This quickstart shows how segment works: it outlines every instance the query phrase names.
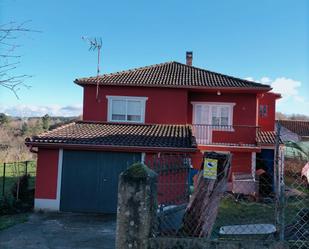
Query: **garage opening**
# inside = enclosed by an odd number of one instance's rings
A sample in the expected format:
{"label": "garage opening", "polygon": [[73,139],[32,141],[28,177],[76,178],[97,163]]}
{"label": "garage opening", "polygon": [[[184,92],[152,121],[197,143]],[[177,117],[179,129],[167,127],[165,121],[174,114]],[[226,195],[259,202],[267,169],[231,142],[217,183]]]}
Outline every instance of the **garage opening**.
{"label": "garage opening", "polygon": [[118,179],[119,174],[126,169],[132,164],[141,161],[141,153],[111,152],[79,151],[64,150],[63,155],[62,172],[61,189],[60,210],[67,212],[101,213],[116,213],[117,207]]}

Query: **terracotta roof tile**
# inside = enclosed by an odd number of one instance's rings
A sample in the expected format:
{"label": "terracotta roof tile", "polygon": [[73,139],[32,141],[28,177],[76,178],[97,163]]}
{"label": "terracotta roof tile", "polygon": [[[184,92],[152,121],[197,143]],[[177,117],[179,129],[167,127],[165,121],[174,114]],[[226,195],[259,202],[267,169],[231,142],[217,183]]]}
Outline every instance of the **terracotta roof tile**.
{"label": "terracotta roof tile", "polygon": [[152,87],[166,87],[189,88],[199,87],[208,88],[249,88],[270,90],[270,86],[245,80],[195,67],[176,62],[166,62],[168,63],[156,64],[151,66],[143,67],[125,71],[117,72],[118,73],[105,74],[97,77],[93,77],[76,79],[74,82],[80,85],[90,85],[99,83],[101,85],[137,86]]}
{"label": "terracotta roof tile", "polygon": [[[259,133],[258,131],[257,139],[257,143],[260,144],[273,144],[273,146],[276,142],[276,133],[273,131],[260,131]],[[280,137],[279,143],[282,144],[283,144],[283,143]]]}
{"label": "terracotta roof tile", "polygon": [[285,128],[295,133],[300,136],[309,136],[309,121],[293,120],[278,120],[279,124]]}
{"label": "terracotta roof tile", "polygon": [[154,147],[188,149],[195,149],[196,147],[195,139],[192,135],[192,131],[190,125],[176,125],[142,124],[110,124],[106,123],[84,122],[80,121],[65,125],[41,135],[35,136],[26,139],[26,143],[31,144],[58,144],[81,145],[87,145],[127,147],[129,146],[150,148]]}

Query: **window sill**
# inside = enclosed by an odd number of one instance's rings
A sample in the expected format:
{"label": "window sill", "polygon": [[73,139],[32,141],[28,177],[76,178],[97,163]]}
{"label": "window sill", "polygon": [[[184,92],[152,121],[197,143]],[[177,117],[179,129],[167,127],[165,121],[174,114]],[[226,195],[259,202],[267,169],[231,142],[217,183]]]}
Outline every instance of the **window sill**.
{"label": "window sill", "polygon": [[145,124],[145,122],[143,121],[138,121],[140,122],[134,121],[124,121],[116,120],[118,121],[111,120],[106,121],[109,123],[118,124]]}

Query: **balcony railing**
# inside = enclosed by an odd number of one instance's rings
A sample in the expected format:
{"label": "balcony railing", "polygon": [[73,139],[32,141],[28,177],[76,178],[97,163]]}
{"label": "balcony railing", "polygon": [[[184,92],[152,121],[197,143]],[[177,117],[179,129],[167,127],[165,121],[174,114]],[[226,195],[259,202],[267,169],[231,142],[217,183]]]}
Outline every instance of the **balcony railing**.
{"label": "balcony railing", "polygon": [[194,137],[195,136],[196,140],[199,145],[218,145],[241,146],[256,146],[256,137],[259,129],[260,128],[256,126],[240,125],[216,125],[196,124],[192,124]]}

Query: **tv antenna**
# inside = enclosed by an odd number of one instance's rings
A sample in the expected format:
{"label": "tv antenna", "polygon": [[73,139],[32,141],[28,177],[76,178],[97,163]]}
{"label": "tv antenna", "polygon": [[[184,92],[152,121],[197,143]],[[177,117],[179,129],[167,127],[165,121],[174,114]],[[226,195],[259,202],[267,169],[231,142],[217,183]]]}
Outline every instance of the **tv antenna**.
{"label": "tv antenna", "polygon": [[[102,41],[101,37],[93,38],[89,38],[85,36],[82,36],[82,40],[86,41],[89,45],[89,51],[98,51],[97,60],[97,77],[99,76],[100,72],[100,56],[102,45]],[[99,82],[97,78],[96,93],[96,98],[98,102],[99,100],[98,96],[99,92]]]}

